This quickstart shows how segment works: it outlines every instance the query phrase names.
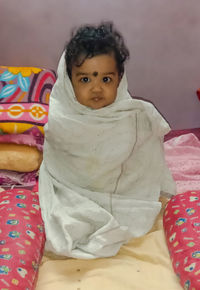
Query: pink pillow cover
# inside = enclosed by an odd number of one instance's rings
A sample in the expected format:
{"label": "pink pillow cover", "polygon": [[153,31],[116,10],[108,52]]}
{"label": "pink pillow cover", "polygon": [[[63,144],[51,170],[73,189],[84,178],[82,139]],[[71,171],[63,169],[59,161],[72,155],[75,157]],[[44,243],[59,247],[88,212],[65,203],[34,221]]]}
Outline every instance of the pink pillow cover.
{"label": "pink pillow cover", "polygon": [[180,282],[184,289],[200,290],[200,191],[189,191],[182,194],[179,194],[173,197],[168,203],[166,207],[163,219],[163,223],[166,237],[167,244],[171,257],[174,270],[180,279]]}
{"label": "pink pillow cover", "polygon": [[44,228],[39,205],[38,195],[34,192],[26,189],[12,189],[1,192],[0,197],[0,215],[1,219],[0,234],[0,289],[24,289],[34,290],[37,279],[38,269],[42,257],[45,240]]}
{"label": "pink pillow cover", "polygon": [[30,146],[37,147],[38,150],[43,151],[44,136],[39,129],[35,126],[27,130],[23,133],[19,134],[4,134],[0,135],[0,143],[9,143],[26,145]]}
{"label": "pink pillow cover", "polygon": [[4,187],[19,186],[26,186],[30,187],[35,185],[37,181],[38,175],[38,171],[26,172],[25,173],[13,171],[4,170],[0,170],[0,185]]}

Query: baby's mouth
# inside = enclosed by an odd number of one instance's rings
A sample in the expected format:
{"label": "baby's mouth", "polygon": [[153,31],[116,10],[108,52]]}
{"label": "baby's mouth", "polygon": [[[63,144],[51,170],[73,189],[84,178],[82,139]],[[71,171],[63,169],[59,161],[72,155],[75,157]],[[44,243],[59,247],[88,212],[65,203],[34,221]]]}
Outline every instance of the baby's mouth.
{"label": "baby's mouth", "polygon": [[97,102],[103,99],[104,98],[100,96],[96,96],[91,99],[96,102]]}

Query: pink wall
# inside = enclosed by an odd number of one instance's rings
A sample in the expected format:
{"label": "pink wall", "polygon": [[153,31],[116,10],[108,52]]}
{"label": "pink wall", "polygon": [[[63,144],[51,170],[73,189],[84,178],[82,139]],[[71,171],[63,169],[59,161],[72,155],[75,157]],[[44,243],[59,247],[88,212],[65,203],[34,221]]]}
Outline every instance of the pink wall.
{"label": "pink wall", "polygon": [[1,41],[0,54],[0,64],[14,66],[39,66],[56,69],[58,60],[65,43],[69,37],[71,28],[83,23],[97,23],[102,20],[112,20],[123,34],[129,47],[131,55],[127,68],[130,92],[138,96],[142,96],[152,101],[169,122],[174,129],[200,127],[200,103],[197,98],[195,92],[200,85],[200,0],[93,0],[33,0],[0,0],[0,37]]}

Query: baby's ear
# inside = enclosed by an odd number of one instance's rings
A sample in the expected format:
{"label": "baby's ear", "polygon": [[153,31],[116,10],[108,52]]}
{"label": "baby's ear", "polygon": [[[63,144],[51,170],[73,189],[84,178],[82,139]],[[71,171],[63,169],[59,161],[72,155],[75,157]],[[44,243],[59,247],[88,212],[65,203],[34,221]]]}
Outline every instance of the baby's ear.
{"label": "baby's ear", "polygon": [[123,73],[119,73],[119,80],[118,85],[119,85],[123,76]]}

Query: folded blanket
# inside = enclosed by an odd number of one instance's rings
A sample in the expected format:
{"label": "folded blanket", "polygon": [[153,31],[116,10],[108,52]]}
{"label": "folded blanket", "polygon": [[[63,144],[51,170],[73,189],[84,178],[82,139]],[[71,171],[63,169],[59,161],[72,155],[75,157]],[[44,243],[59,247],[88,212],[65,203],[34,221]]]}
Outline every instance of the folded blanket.
{"label": "folded blanket", "polygon": [[194,134],[190,133],[176,137],[168,141],[164,144],[166,159],[166,161],[172,173],[173,177],[176,182],[177,188],[177,193],[181,193],[185,192],[189,190],[200,190],[200,141]]}

